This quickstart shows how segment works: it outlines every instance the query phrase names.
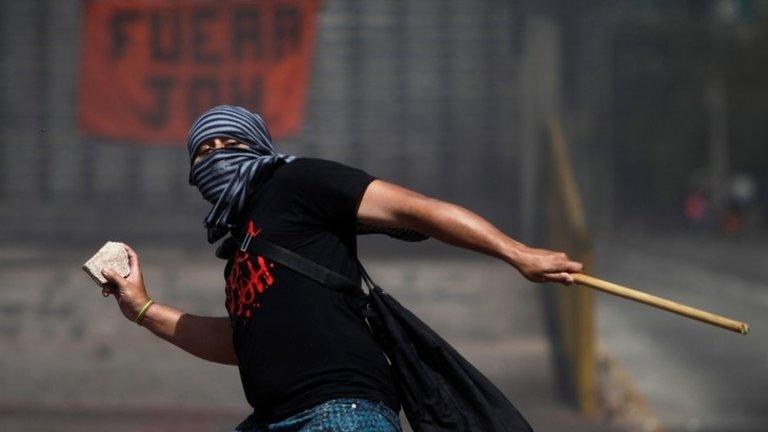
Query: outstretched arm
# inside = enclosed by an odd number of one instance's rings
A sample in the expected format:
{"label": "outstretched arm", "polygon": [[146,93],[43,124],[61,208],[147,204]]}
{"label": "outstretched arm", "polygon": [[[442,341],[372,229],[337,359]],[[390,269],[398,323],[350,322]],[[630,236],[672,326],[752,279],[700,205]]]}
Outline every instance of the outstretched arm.
{"label": "outstretched arm", "polygon": [[582,264],[571,260],[563,253],[529,247],[507,236],[484,218],[460,206],[433,198],[388,182],[378,179],[370,183],[361,199],[357,215],[359,221],[367,225],[411,229],[421,232],[446,243],[478,252],[501,259],[512,265],[529,280],[536,282],[560,282],[568,285],[574,282],[571,273],[582,271]]}
{"label": "outstretched arm", "polygon": [[[208,317],[189,314],[166,305],[155,302],[150,305],[141,321],[141,325],[159,337],[196,356],[209,361],[230,365],[237,365],[238,361],[233,347],[231,326],[229,317]],[[131,274],[125,278],[106,267],[102,272],[106,279],[112,283],[114,288],[105,288],[101,291],[105,297],[112,294],[116,300],[121,311],[127,319],[133,320],[149,298],[144,283],[138,256],[129,246],[124,245],[128,255]]]}

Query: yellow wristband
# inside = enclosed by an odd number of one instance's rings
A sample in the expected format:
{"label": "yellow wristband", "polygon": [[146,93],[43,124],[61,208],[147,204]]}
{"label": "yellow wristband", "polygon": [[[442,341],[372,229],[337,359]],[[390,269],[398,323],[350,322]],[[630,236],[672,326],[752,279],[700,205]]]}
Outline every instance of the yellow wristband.
{"label": "yellow wristband", "polygon": [[143,317],[148,309],[154,302],[154,300],[150,299],[149,299],[142,308],[135,319],[134,322],[140,325],[140,322]]}

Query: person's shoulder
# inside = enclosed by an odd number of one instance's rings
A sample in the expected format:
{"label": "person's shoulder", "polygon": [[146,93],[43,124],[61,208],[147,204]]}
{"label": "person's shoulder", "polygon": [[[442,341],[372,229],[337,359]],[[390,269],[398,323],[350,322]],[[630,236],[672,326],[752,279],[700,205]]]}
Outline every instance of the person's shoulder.
{"label": "person's shoulder", "polygon": [[359,169],[351,166],[344,163],[328,159],[313,157],[298,157],[286,164],[279,170],[279,174],[284,177],[313,178],[321,174],[343,171],[359,171]]}
{"label": "person's shoulder", "polygon": [[305,167],[309,166],[326,167],[350,167],[350,166],[341,162],[336,161],[328,159],[315,157],[310,157],[300,156],[302,157],[297,157],[291,162],[286,165],[294,165],[295,167],[300,166]]}

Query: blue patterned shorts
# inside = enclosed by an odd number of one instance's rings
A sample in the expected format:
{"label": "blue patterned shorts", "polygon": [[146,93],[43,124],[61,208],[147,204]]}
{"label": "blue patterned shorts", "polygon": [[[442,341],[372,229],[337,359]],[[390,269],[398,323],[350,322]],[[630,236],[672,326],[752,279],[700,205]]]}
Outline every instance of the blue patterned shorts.
{"label": "blue patterned shorts", "polygon": [[235,428],[233,432],[356,432],[360,431],[371,432],[402,432],[398,414],[391,409],[382,402],[373,402],[365,399],[349,398],[339,398],[325,402],[281,421],[264,425],[257,424],[250,416],[245,419]]}

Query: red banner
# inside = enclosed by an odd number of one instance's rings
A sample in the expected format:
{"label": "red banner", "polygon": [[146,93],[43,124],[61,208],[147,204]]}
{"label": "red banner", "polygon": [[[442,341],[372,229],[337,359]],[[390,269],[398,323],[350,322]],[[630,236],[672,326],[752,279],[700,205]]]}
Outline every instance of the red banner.
{"label": "red banner", "polygon": [[320,0],[280,0],[266,1],[244,0],[140,0],[124,1],[86,1],[82,50],[82,70],[79,91],[79,119],[81,128],[86,135],[112,139],[182,144],[193,120],[207,108],[220,104],[240,105],[262,115],[275,138],[297,132],[301,125],[315,36],[315,24]]}

